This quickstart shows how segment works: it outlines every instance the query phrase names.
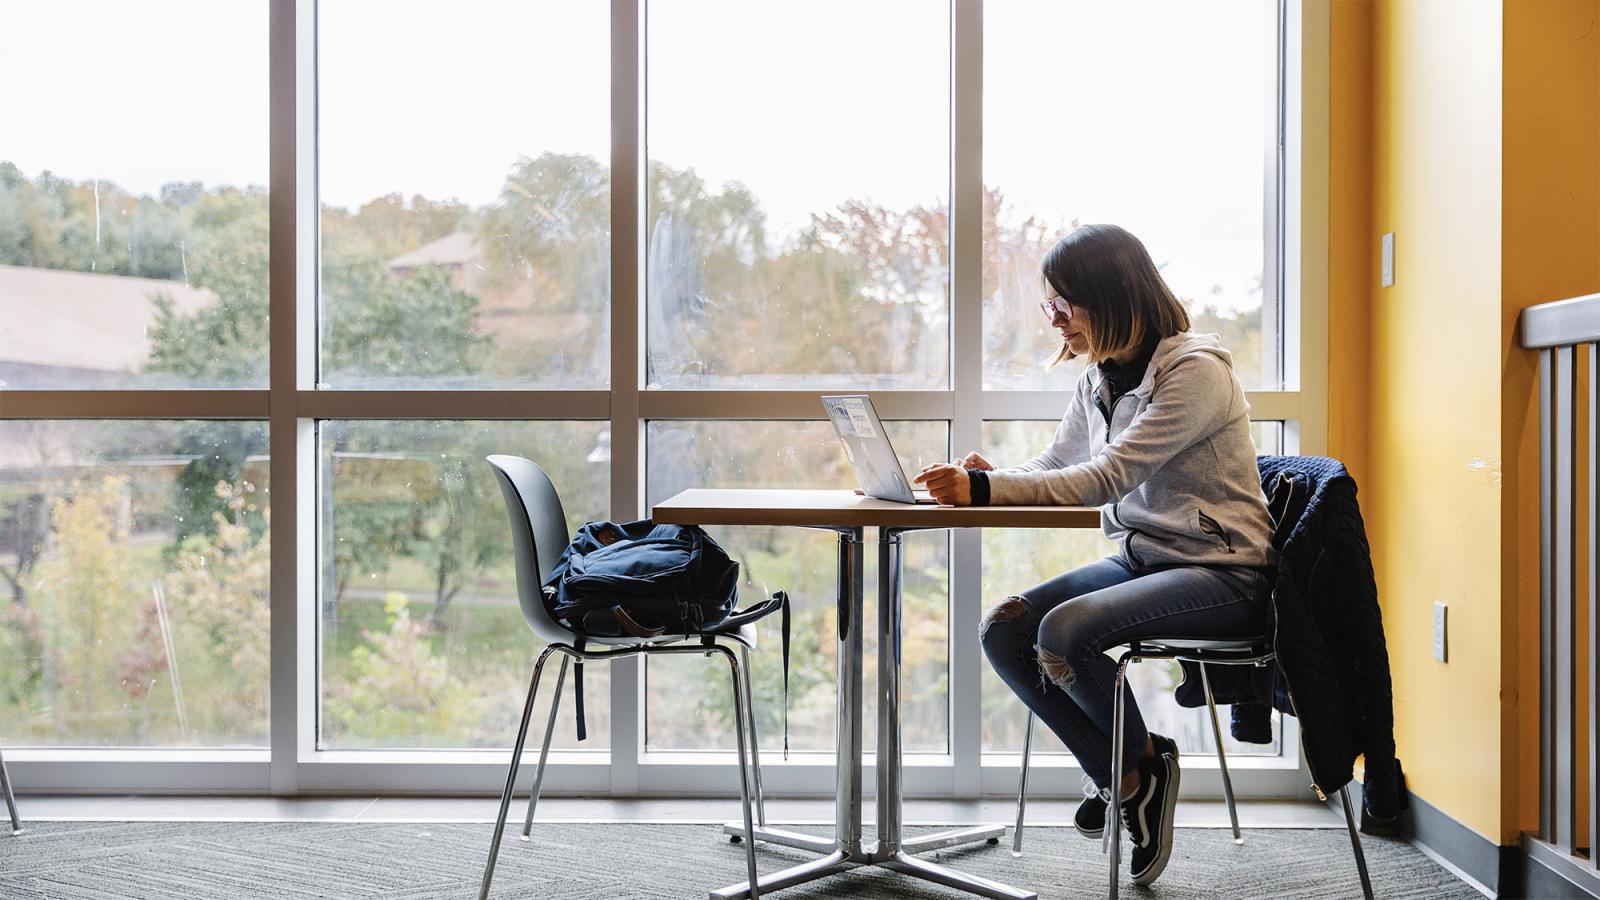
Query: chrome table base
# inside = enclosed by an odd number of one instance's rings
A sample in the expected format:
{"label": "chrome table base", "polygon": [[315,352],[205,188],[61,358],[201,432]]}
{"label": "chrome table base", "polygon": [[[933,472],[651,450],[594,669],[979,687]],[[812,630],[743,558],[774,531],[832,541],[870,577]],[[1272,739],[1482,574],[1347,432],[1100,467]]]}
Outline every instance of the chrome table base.
{"label": "chrome table base", "polygon": [[[757,878],[760,895],[864,866],[878,866],[994,900],[1037,900],[1037,894],[929,862],[912,854],[981,841],[997,842],[1006,826],[982,825],[903,839],[901,832],[901,765],[900,698],[902,533],[912,529],[880,528],[878,573],[879,611],[877,842],[870,850],[863,844],[862,799],[863,584],[862,529],[841,527],[838,531],[838,737],[835,835],[829,839],[762,825],[748,829],[741,823],[731,823],[724,828],[733,837],[764,842],[822,853],[822,857]],[[709,892],[711,900],[741,900],[750,896],[749,881]]]}

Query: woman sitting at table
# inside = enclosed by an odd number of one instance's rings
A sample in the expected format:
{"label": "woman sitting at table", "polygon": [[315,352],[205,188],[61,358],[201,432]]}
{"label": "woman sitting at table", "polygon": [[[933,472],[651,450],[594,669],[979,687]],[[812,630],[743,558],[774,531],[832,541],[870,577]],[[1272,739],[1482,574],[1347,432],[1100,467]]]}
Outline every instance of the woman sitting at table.
{"label": "woman sitting at table", "polygon": [[1106,534],[1120,542],[1119,552],[1005,599],[987,613],[980,632],[985,653],[1002,679],[1075,755],[1093,784],[1074,818],[1080,833],[1100,838],[1114,779],[1132,842],[1130,873],[1141,886],[1157,879],[1171,854],[1173,812],[1180,780],[1177,746],[1169,737],[1148,732],[1130,690],[1125,697],[1125,757],[1113,771],[1111,759],[1115,665],[1105,651],[1130,640],[1161,636],[1233,638],[1262,632],[1266,624],[1266,567],[1273,563],[1267,507],[1261,490],[1243,390],[1216,335],[1191,334],[1189,318],[1137,238],[1117,225],[1084,225],[1056,244],[1043,259],[1044,311],[1064,342],[1051,365],[1082,355],[1089,359],[1052,441],[1037,458],[999,470],[974,451],[956,463],[926,466],[916,478],[943,504],[1100,505]]}

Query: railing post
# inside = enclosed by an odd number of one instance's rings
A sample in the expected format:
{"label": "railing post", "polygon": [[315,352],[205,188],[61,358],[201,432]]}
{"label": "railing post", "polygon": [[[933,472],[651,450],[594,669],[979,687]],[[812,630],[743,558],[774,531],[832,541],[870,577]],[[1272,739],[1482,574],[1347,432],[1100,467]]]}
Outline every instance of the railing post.
{"label": "railing post", "polygon": [[1600,453],[1596,450],[1600,439],[1600,341],[1589,343],[1588,366],[1588,517],[1587,569],[1589,677],[1588,683],[1589,815],[1588,830],[1589,866],[1600,867],[1600,803],[1600,622],[1596,618],[1600,611],[1600,575],[1596,572],[1597,549],[1600,545],[1600,505],[1596,483],[1600,481]]}
{"label": "railing post", "polygon": [[1540,552],[1539,563],[1540,587],[1540,724],[1539,837],[1547,841],[1554,840],[1556,831],[1553,801],[1556,792],[1553,739],[1555,731],[1553,666],[1555,655],[1555,619],[1551,583],[1554,563],[1551,556],[1552,536],[1552,395],[1554,352],[1546,348],[1539,353],[1538,379],[1540,488],[1539,493]]}
{"label": "railing post", "polygon": [[1553,395],[1552,474],[1552,586],[1554,604],[1556,636],[1554,667],[1555,687],[1554,709],[1555,797],[1555,843],[1569,855],[1576,846],[1575,792],[1577,752],[1575,726],[1576,605],[1574,601],[1575,462],[1575,347],[1563,346],[1554,349]]}
{"label": "railing post", "polygon": [[[1537,836],[1524,836],[1524,849],[1571,880],[1585,879],[1600,887],[1600,735],[1600,572],[1595,571],[1600,537],[1600,382],[1600,297],[1600,293],[1526,307],[1518,320],[1521,347],[1538,351],[1540,652],[1539,665],[1539,815]],[[1579,462],[1577,440],[1585,423],[1577,402],[1579,347],[1588,346],[1587,458]],[[1583,685],[1587,692],[1588,733],[1580,735],[1576,728],[1579,640],[1587,641],[1588,664]],[[1578,821],[1577,775],[1586,758],[1589,784],[1587,821]],[[1587,471],[1587,540],[1577,545],[1578,520],[1583,510],[1577,490],[1579,474]],[[1586,633],[1580,634],[1576,624],[1580,601],[1588,617]],[[1588,563],[1586,582],[1580,585],[1577,577],[1580,560]]]}

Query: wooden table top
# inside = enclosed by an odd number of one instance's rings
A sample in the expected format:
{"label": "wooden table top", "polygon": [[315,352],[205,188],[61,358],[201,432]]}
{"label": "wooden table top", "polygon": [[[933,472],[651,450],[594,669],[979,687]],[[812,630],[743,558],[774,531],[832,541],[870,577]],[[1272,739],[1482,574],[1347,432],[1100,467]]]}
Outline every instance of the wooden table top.
{"label": "wooden table top", "polygon": [[908,504],[872,498],[847,490],[721,489],[688,489],[652,507],[651,518],[658,523],[690,525],[756,525],[779,526],[942,528],[971,527],[1040,528],[1100,528],[1102,519],[1099,508],[1058,506],[1002,506],[954,507],[923,504]]}

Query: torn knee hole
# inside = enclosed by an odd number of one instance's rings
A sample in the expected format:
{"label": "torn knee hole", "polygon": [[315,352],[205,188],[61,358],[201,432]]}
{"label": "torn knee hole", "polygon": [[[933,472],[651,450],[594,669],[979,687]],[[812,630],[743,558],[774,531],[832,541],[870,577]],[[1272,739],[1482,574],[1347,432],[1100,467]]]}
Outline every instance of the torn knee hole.
{"label": "torn knee hole", "polygon": [[980,641],[987,632],[990,626],[996,623],[1010,621],[1019,617],[1029,608],[1029,602],[1023,597],[1014,595],[1007,598],[989,610],[980,625]]}
{"label": "torn knee hole", "polygon": [[1069,688],[1075,680],[1075,675],[1072,669],[1065,659],[1037,646],[1036,650],[1041,672],[1049,681],[1062,688]]}

